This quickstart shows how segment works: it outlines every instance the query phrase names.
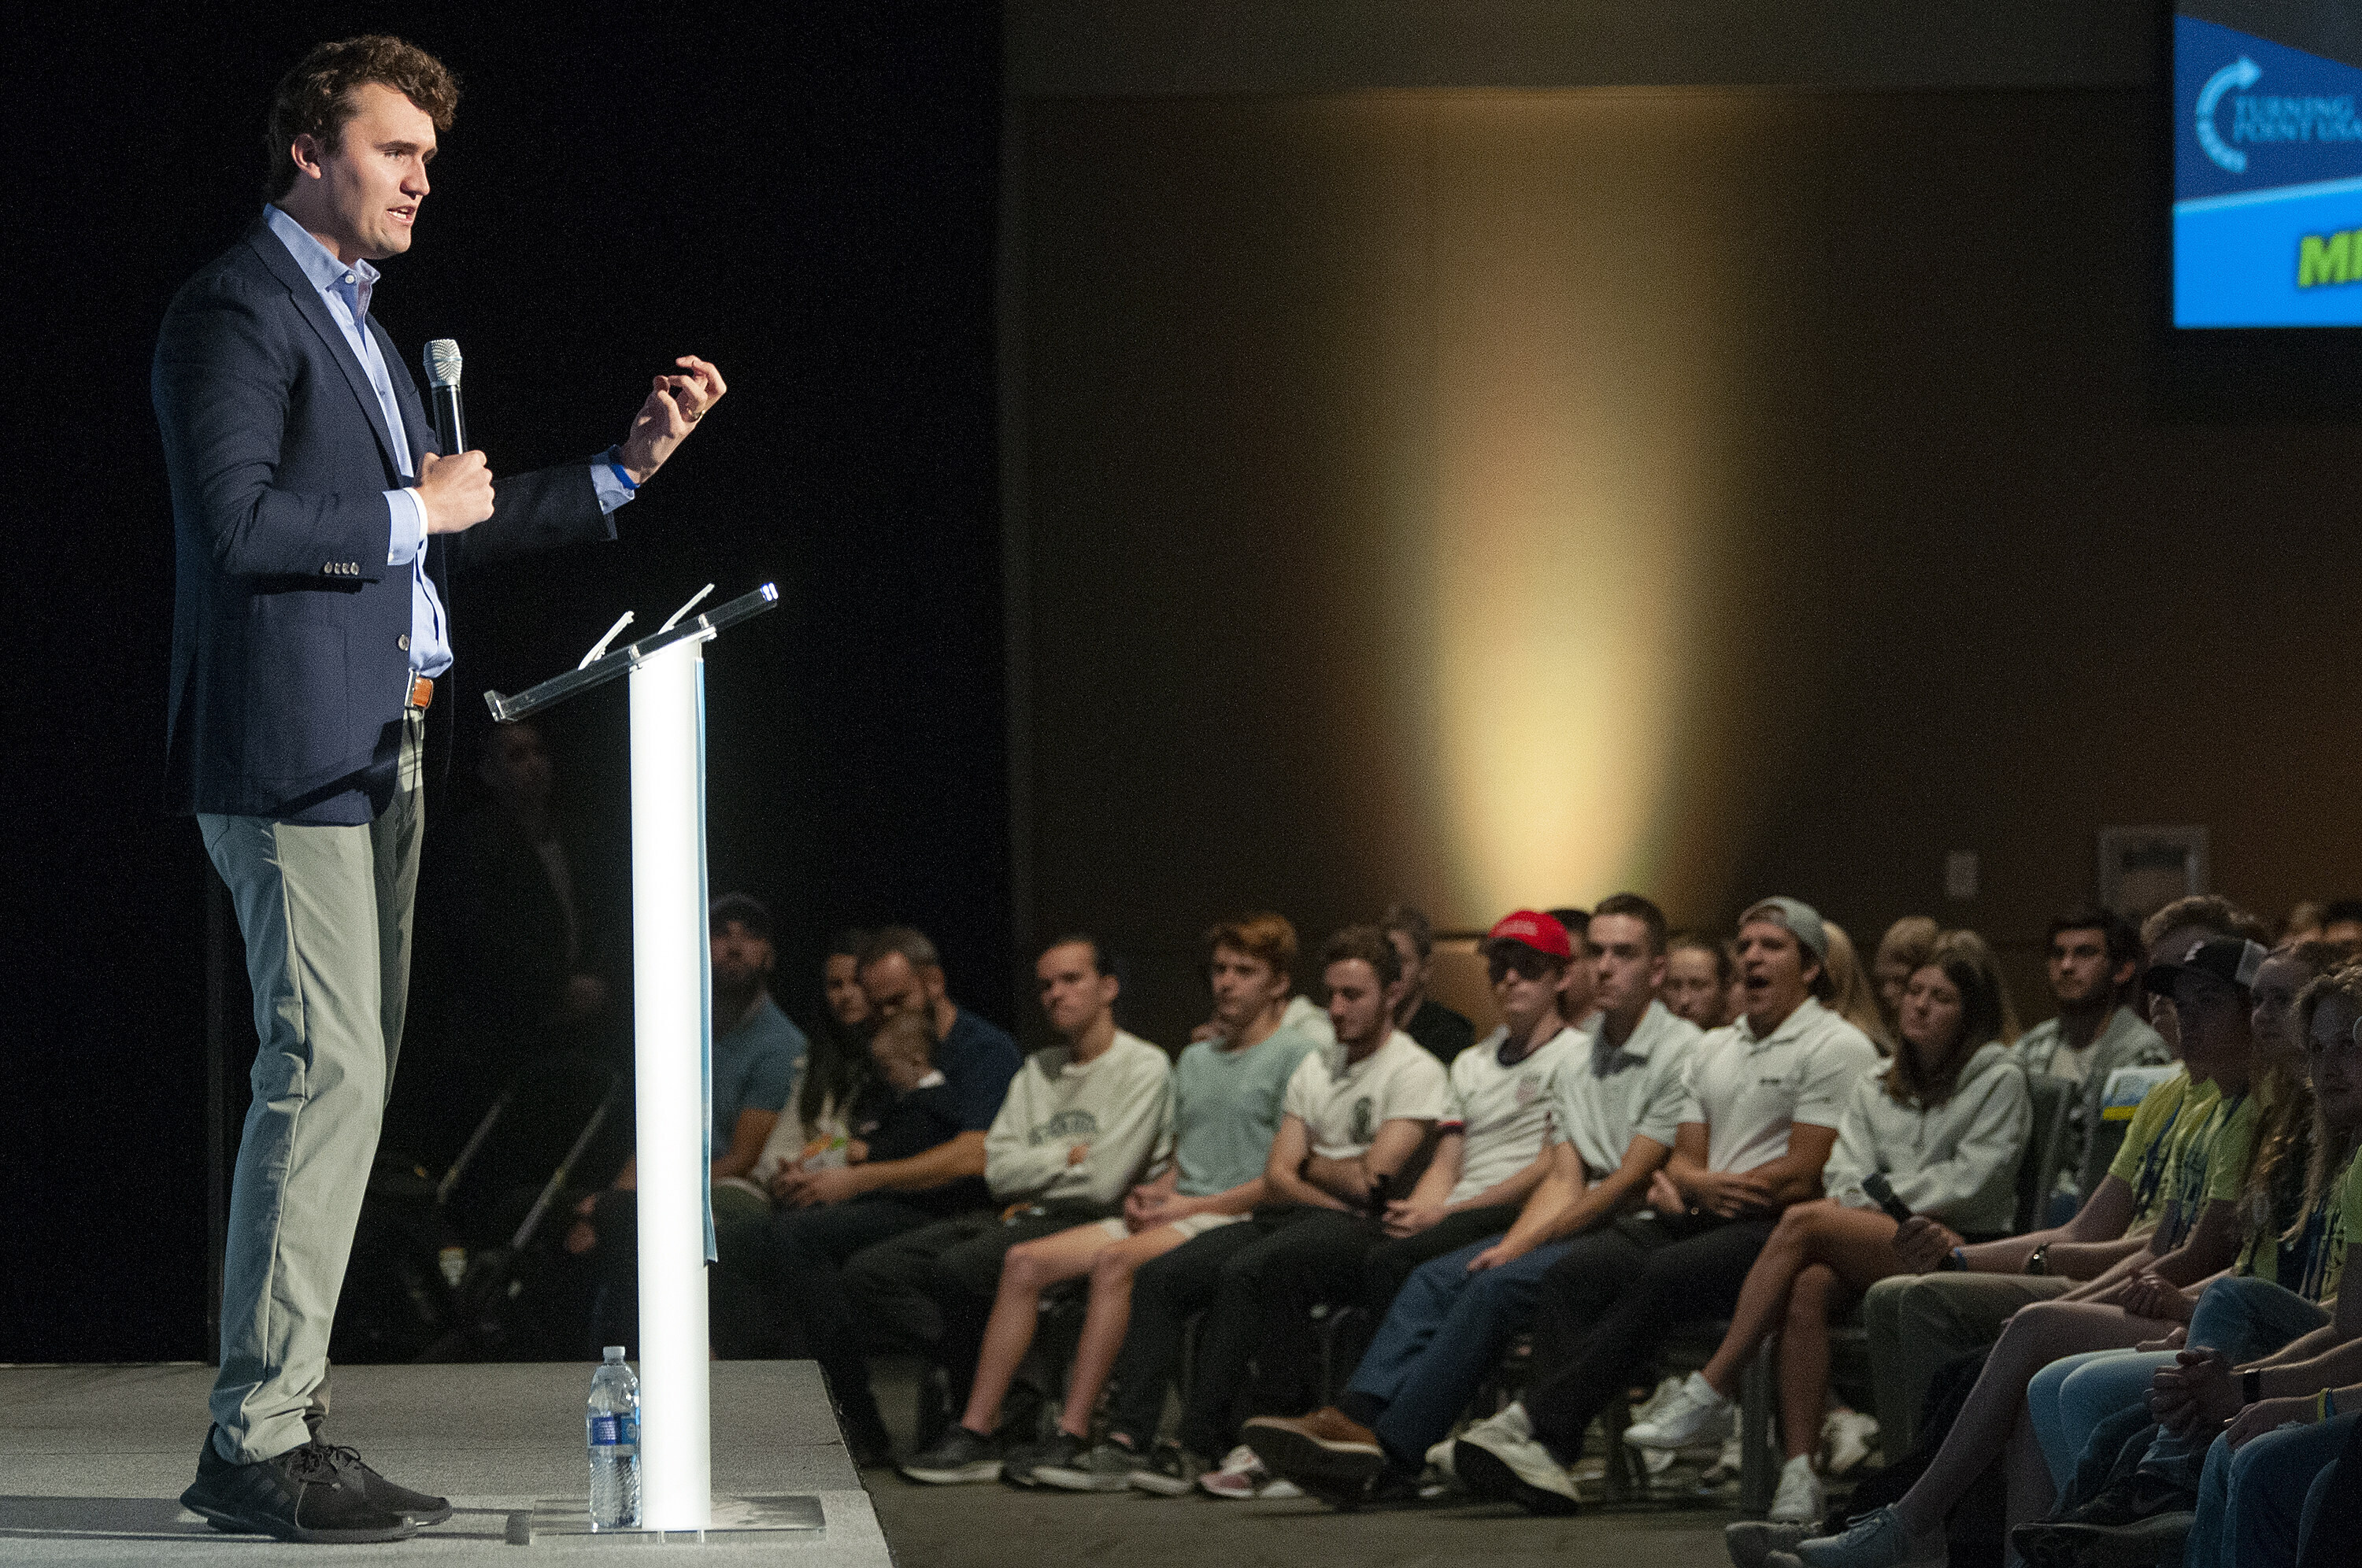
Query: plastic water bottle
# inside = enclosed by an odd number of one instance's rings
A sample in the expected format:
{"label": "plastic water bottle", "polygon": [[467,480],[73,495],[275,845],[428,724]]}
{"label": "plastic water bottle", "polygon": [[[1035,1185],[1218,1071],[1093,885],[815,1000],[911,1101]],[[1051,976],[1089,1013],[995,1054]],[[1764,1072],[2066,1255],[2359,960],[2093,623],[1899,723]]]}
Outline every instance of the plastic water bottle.
{"label": "plastic water bottle", "polygon": [[636,1379],[621,1346],[606,1346],[602,1365],[594,1373],[587,1403],[586,1428],[590,1471],[590,1521],[593,1530],[637,1528],[640,1523],[639,1397]]}

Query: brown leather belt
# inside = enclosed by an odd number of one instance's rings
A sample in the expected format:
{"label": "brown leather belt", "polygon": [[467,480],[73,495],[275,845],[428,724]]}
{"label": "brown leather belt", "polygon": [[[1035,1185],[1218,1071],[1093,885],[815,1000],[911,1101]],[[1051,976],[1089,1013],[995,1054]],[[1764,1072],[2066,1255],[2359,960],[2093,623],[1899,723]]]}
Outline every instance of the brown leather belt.
{"label": "brown leather belt", "polygon": [[431,679],[422,676],[412,676],[405,708],[424,711],[431,705],[435,684]]}

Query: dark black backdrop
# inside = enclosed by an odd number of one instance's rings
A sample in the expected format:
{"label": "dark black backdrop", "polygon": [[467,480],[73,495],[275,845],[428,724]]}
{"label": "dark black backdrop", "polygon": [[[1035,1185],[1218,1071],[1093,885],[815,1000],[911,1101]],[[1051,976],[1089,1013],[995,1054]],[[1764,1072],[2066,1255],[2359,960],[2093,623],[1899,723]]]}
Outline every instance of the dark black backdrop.
{"label": "dark black backdrop", "polygon": [[[4,995],[9,1264],[0,1295],[0,1361],[190,1358],[204,1355],[204,867],[193,827],[159,806],[171,602],[171,525],[147,382],[154,325],[177,282],[232,239],[260,202],[262,112],[275,77],[316,39],[394,30],[439,53],[464,80],[412,254],[387,264],[376,311],[409,357],[431,336],[463,345],[470,434],[499,472],[582,458],[619,436],[650,374],[692,350],[724,369],[731,400],[620,519],[623,541],[472,580],[454,613],[459,661],[447,690],[473,730],[486,686],[513,690],[568,665],[626,606],[652,623],[710,579],[723,598],[776,578],[788,607],[730,635],[710,662],[711,862],[715,888],[748,887],[778,911],[790,1010],[812,1005],[809,966],[829,927],[900,915],[933,929],[965,999],[1008,1022],[1011,1002],[992,317],[999,51],[997,6],[790,6],[57,7],[11,41],[17,188],[5,235],[16,418],[0,486],[7,524],[6,820],[10,832]],[[572,812],[624,863],[624,695],[619,684],[548,723]]]}

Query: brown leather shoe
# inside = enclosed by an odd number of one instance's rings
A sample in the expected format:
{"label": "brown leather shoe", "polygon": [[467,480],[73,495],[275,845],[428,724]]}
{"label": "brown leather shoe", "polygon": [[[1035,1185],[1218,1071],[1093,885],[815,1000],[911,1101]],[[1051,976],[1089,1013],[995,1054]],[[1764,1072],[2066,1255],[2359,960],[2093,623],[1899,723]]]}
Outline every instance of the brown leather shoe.
{"label": "brown leather shoe", "polygon": [[1295,1419],[1263,1416],[1248,1420],[1242,1429],[1241,1441],[1253,1451],[1274,1474],[1290,1480],[1309,1492],[1326,1493],[1363,1487],[1385,1465],[1385,1455],[1374,1433],[1330,1406]]}

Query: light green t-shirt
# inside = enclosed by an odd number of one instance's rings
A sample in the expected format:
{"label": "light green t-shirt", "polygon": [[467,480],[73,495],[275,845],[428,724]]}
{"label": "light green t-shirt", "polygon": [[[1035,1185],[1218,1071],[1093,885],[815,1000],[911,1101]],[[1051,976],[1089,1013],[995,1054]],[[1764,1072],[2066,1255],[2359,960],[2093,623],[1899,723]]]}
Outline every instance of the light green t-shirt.
{"label": "light green t-shirt", "polygon": [[2150,1246],[2159,1255],[2182,1244],[2206,1204],[2217,1201],[2235,1202],[2240,1196],[2253,1148],[2258,1107],[2256,1098],[2244,1091],[2225,1096],[2210,1084],[2187,1102],[2180,1121],[2192,1124],[2186,1134],[2178,1130],[2171,1141],[2157,1232]]}
{"label": "light green t-shirt", "polygon": [[[2177,1072],[2147,1094],[2135,1112],[2124,1140],[2107,1174],[2123,1181],[2135,1191],[2136,1208],[2127,1233],[2153,1226],[2163,1205],[2164,1178],[2169,1169],[2172,1144],[2178,1133],[2184,1137],[2198,1118],[2181,1116],[2187,1099],[2191,1099],[2192,1085],[2186,1073]],[[2212,1087],[2202,1085],[2198,1091],[2202,1096]]]}
{"label": "light green t-shirt", "polygon": [[1181,1197],[1204,1197],[1228,1190],[1262,1175],[1279,1122],[1285,1089],[1297,1065],[1321,1043],[1309,1032],[1286,1024],[1253,1046],[1236,1051],[1223,1050],[1219,1041],[1199,1041],[1185,1049],[1175,1070],[1176,1189]]}
{"label": "light green t-shirt", "polygon": [[2362,1154],[2350,1158],[2344,1173],[2341,1195],[2329,1218],[2330,1232],[2319,1251],[2321,1279],[2318,1286],[2307,1293],[2312,1300],[2322,1301],[2337,1296],[2349,1239],[2362,1232]]}

